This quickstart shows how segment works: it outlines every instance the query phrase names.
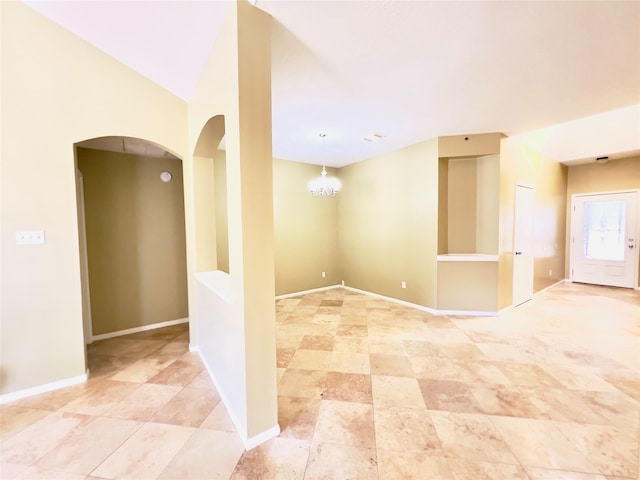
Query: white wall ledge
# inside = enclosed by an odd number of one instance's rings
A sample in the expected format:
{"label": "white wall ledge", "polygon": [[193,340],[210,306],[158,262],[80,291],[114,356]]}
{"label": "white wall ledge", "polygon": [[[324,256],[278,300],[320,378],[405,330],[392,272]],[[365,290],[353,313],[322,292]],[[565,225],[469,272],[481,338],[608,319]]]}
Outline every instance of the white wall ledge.
{"label": "white wall ledge", "polygon": [[194,275],[197,281],[206,287],[216,295],[227,303],[229,304],[233,303],[233,299],[231,287],[231,281],[229,273],[219,270],[214,271],[196,272]]}
{"label": "white wall ledge", "polygon": [[437,256],[437,261],[442,262],[498,262],[499,258],[498,255],[484,254],[444,254]]}

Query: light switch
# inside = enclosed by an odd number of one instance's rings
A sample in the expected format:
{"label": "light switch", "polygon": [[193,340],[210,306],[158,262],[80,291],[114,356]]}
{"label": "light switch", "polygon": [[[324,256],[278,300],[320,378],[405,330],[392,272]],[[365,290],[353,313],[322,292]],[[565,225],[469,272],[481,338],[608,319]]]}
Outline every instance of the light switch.
{"label": "light switch", "polygon": [[45,235],[43,230],[32,230],[28,231],[16,231],[16,245],[36,245],[45,244]]}

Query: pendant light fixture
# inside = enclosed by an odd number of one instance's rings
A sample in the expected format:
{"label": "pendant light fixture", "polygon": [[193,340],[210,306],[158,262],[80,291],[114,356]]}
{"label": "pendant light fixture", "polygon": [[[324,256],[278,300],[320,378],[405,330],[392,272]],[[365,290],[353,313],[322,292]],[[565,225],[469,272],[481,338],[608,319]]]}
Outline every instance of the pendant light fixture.
{"label": "pendant light fixture", "polygon": [[308,183],[308,189],[314,198],[324,196],[331,197],[335,197],[340,190],[341,186],[341,182],[337,178],[327,177],[326,167],[324,157],[325,153],[324,148],[325,139],[327,135],[323,132],[318,135],[321,137],[323,146],[323,160],[321,176],[313,180]]}

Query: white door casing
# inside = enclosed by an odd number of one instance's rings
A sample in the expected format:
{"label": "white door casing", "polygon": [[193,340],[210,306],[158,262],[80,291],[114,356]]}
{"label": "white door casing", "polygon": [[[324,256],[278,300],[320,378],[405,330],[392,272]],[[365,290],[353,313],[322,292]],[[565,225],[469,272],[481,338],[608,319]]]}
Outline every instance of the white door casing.
{"label": "white door casing", "polygon": [[632,288],[637,287],[638,261],[638,201],[640,196],[637,190],[622,192],[579,194],[572,195],[571,220],[570,275],[571,281],[602,285]]}
{"label": "white door casing", "polygon": [[521,184],[517,184],[515,188],[515,194],[513,252],[513,305],[517,306],[533,298],[534,272],[533,236],[535,192],[533,187]]}

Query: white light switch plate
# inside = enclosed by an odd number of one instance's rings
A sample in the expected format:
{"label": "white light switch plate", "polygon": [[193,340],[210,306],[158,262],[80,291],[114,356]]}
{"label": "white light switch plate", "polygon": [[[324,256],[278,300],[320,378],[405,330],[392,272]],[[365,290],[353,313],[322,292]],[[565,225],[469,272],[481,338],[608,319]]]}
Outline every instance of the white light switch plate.
{"label": "white light switch plate", "polygon": [[43,230],[32,230],[28,231],[16,231],[16,245],[34,245],[45,244],[45,235]]}

